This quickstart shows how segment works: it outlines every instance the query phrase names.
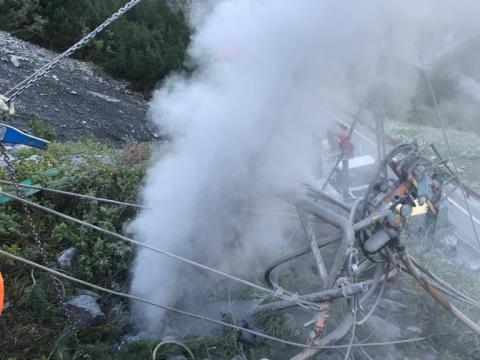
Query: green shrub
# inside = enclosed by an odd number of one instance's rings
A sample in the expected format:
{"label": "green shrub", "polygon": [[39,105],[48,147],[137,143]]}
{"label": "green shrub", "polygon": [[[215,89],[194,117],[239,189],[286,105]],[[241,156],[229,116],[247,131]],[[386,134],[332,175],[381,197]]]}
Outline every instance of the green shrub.
{"label": "green shrub", "polygon": [[32,115],[28,123],[32,131],[32,134],[37,137],[50,141],[53,141],[57,139],[56,131],[50,125],[47,119],[39,118],[34,115]]}
{"label": "green shrub", "polygon": [[[21,148],[14,153],[19,181],[29,178],[43,186],[113,199],[135,201],[138,190],[145,173],[149,149],[148,145],[129,146],[125,149],[116,149],[89,139],[78,142],[53,143],[48,151]],[[1,269],[5,277],[8,304],[12,304],[0,318],[0,329],[8,329],[8,336],[0,336],[0,359],[14,357],[19,359],[48,357],[50,353],[54,354],[52,358],[74,358],[75,346],[69,333],[64,333],[67,326],[65,318],[59,313],[50,277],[44,273],[5,259],[0,259]],[[129,267],[134,253],[131,245],[39,211],[33,211],[32,215],[40,238],[45,247],[49,264],[55,264],[55,257],[61,251],[72,246],[78,249],[75,267],[67,272],[77,277],[110,288],[128,289]],[[136,210],[45,192],[39,192],[30,199],[61,212],[120,233],[124,225],[135,216]],[[22,206],[13,202],[0,205],[0,247],[12,253],[43,263],[43,256],[34,243],[26,222]],[[113,359],[113,343],[119,339],[127,327],[125,311],[105,310],[109,312],[107,323],[85,329],[80,328],[79,335],[83,350],[93,358]],[[112,298],[108,305],[113,309],[125,309],[124,301]],[[62,281],[67,297],[75,293],[74,284]],[[9,179],[4,169],[0,169],[0,178]],[[33,154],[40,155],[36,161],[25,160]],[[51,171],[55,166],[60,170],[59,175],[52,175]],[[132,156],[132,151],[136,154],[131,162],[124,160]],[[13,191],[12,187],[4,186],[4,190]],[[134,151],[137,147],[143,151]]]}

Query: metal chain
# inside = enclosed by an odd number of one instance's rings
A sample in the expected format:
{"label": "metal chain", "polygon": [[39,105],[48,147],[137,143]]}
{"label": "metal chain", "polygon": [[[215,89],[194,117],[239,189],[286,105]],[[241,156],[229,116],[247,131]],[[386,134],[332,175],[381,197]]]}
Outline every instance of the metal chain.
{"label": "metal chain", "polygon": [[[74,341],[77,346],[77,349],[80,349],[80,342],[78,336],[77,325],[69,312],[65,308],[66,298],[65,300],[64,290],[59,278],[52,274],[49,275],[52,281],[56,299],[62,313],[66,316],[69,327]],[[48,264],[48,259],[44,244],[40,239],[38,232],[32,217],[31,211],[26,203],[22,203],[23,210],[25,214],[27,227],[34,239],[35,245],[40,252],[44,264]],[[21,188],[16,175],[16,170],[8,153],[8,152],[3,143],[0,142],[0,152],[4,159],[7,171],[9,174],[17,196],[23,199],[26,199],[25,193]]]}
{"label": "metal chain", "polygon": [[45,65],[40,69],[15,86],[4,94],[9,102],[13,101],[26,90],[34,84],[38,80],[44,76],[55,67],[63,60],[71,55],[84,46],[90,41],[99,33],[141,1],[142,0],[131,0],[110,17],[101,24],[95,29],[71,47]]}

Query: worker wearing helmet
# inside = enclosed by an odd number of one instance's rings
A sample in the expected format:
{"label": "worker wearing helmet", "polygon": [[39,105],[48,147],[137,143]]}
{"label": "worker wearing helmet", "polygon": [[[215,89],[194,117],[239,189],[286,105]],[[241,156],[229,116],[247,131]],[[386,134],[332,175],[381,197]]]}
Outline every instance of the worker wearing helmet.
{"label": "worker wearing helmet", "polygon": [[331,151],[335,153],[341,153],[345,152],[348,158],[352,158],[354,154],[354,147],[352,143],[349,138],[348,126],[340,122],[336,122],[334,126],[328,130],[327,135],[328,140]]}

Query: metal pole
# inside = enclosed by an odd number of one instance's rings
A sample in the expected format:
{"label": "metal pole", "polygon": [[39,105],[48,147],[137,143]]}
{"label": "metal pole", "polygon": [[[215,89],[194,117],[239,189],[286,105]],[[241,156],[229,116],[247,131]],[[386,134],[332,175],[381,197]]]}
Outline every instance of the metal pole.
{"label": "metal pole", "polygon": [[377,148],[377,160],[379,163],[385,158],[386,152],[385,135],[384,124],[384,120],[382,116],[377,112],[376,111],[374,115],[375,119],[376,136]]}
{"label": "metal pole", "polygon": [[342,163],[342,177],[341,175],[342,181],[342,196],[344,201],[348,200],[350,198],[349,187],[350,180],[349,177],[349,161],[348,156],[346,151],[344,151],[342,155],[343,156]]}
{"label": "metal pole", "polygon": [[384,122],[384,118],[379,114],[380,113],[376,111],[374,112],[375,122],[376,133],[377,151],[377,163],[379,164],[382,162],[386,155],[386,146],[385,137]]}

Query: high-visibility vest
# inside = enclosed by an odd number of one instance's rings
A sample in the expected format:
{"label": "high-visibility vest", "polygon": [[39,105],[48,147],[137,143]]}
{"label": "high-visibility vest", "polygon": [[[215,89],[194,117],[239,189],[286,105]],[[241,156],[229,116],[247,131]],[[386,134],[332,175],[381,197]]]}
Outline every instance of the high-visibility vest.
{"label": "high-visibility vest", "polygon": [[0,273],[0,314],[1,314],[3,310],[4,298],[4,285],[3,278],[1,272]]}

